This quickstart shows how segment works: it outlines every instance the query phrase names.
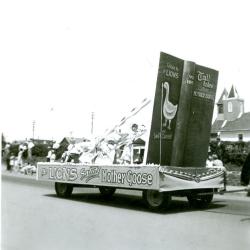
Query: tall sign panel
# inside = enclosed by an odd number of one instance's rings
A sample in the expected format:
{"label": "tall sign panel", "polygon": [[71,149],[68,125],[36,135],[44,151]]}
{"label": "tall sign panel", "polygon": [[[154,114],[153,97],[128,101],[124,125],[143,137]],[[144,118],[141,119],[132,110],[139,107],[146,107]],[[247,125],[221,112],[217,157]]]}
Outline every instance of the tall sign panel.
{"label": "tall sign panel", "polygon": [[161,52],[156,86],[154,104],[146,163],[153,164],[179,166],[187,166],[200,167],[205,166],[210,135],[211,124],[218,78],[218,71],[198,65],[193,62],[183,60],[165,53]]}

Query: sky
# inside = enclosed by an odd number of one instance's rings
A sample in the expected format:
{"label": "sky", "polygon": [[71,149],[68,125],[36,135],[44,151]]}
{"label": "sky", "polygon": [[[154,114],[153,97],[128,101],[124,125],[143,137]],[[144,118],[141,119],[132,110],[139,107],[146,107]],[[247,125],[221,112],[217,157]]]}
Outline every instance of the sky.
{"label": "sky", "polygon": [[25,0],[19,1],[9,0],[0,2],[0,58],[1,106],[1,130],[8,141],[33,137],[33,123],[34,125],[34,138],[61,140],[64,136],[89,137],[91,133],[91,114],[94,113],[94,134],[98,135],[114,125],[135,106],[145,98],[153,98],[156,83],[160,51],[218,70],[219,76],[216,101],[225,87],[229,91],[233,83],[239,94],[245,101],[245,111],[250,113],[249,86],[249,68],[250,48],[249,27],[250,19],[248,1],[239,0],[235,1],[194,0],[160,1],[120,1],[102,0],[86,1],[44,0]]}

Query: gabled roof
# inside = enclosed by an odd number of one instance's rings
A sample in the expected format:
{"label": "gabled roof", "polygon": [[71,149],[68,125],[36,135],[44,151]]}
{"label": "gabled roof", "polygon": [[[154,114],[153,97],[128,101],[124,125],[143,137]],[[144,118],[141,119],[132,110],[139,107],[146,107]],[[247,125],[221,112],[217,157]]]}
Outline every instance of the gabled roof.
{"label": "gabled roof", "polygon": [[139,138],[132,143],[135,145],[145,145],[145,141],[143,139]]}
{"label": "gabled roof", "polygon": [[68,137],[64,137],[61,141],[60,143],[64,140],[66,140],[69,144],[78,143],[89,141],[88,139],[83,137],[83,138]]}
{"label": "gabled roof", "polygon": [[223,100],[228,97],[228,93],[226,89],[224,89],[222,93],[220,98],[219,99],[217,103],[217,106],[219,104],[223,104]]}
{"label": "gabled roof", "polygon": [[232,85],[231,89],[229,93],[228,98],[238,98],[239,96],[237,91],[235,87],[235,86]]}
{"label": "gabled roof", "polygon": [[211,133],[216,133],[220,131],[224,122],[224,120],[215,120],[213,124],[212,123]]}
{"label": "gabled roof", "polygon": [[249,130],[250,132],[250,112],[246,113],[244,113],[241,117],[236,119],[237,120],[232,121],[228,121],[226,124],[220,131],[232,131],[245,130]]}

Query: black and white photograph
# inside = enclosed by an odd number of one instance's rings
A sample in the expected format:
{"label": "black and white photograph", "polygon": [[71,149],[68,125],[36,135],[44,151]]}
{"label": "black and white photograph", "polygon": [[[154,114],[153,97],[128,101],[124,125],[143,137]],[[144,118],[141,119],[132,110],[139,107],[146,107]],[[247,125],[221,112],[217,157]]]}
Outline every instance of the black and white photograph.
{"label": "black and white photograph", "polygon": [[248,0],[197,1],[143,0],[72,1],[64,0],[2,0],[0,4],[0,18],[1,148],[1,250],[153,250],[223,250],[250,250],[250,97],[249,69],[250,47],[249,25],[250,21]]}

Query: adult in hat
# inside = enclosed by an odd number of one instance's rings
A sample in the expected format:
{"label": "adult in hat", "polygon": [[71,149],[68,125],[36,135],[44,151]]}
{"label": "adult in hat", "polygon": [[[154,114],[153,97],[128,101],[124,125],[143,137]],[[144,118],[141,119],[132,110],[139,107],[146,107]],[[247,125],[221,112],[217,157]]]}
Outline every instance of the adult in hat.
{"label": "adult in hat", "polygon": [[241,172],[241,185],[245,186],[249,185],[250,179],[250,153],[248,153],[247,157],[243,165]]}

